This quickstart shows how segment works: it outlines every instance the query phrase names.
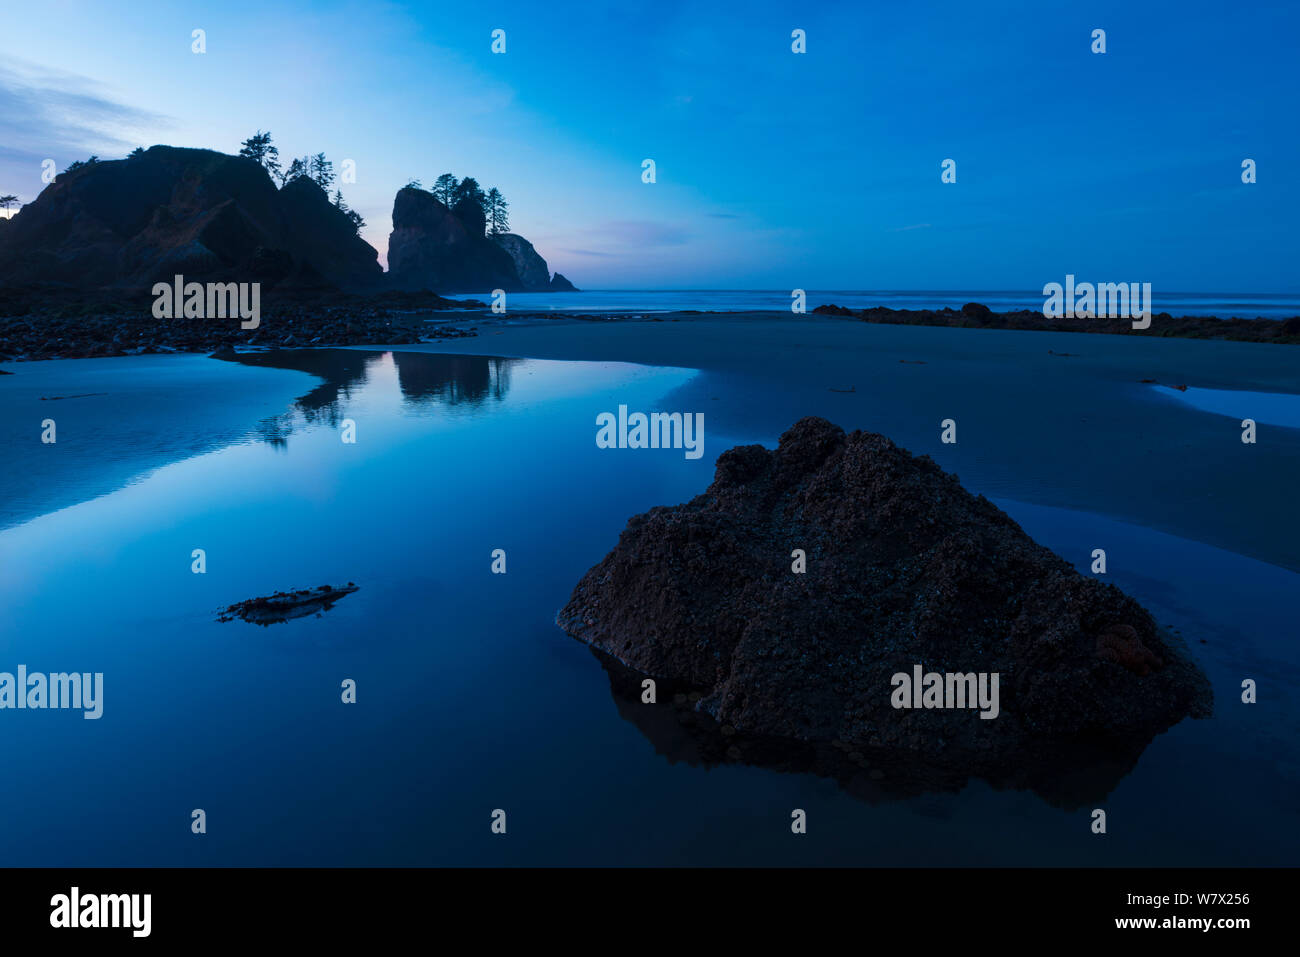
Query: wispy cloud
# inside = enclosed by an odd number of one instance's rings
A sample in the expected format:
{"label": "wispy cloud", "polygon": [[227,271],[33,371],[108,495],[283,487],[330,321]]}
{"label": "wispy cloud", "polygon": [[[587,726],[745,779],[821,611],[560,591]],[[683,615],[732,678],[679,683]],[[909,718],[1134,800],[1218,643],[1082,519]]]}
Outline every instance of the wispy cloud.
{"label": "wispy cloud", "polygon": [[675,224],[641,220],[618,220],[606,222],[595,227],[593,232],[612,244],[639,248],[682,245],[689,240],[689,232],[682,226]]}
{"label": "wispy cloud", "polygon": [[10,59],[0,69],[0,114],[6,128],[4,145],[0,145],[0,158],[8,162],[36,162],[45,157],[55,158],[60,167],[94,152],[124,151],[142,143],[133,133],[172,126],[170,118],[134,107],[111,98],[94,82],[84,77]]}

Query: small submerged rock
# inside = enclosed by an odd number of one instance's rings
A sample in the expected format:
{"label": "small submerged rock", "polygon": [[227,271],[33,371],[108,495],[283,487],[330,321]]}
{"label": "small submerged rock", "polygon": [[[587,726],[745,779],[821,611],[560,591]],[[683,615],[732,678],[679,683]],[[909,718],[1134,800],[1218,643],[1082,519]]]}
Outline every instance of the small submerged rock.
{"label": "small submerged rock", "polygon": [[[631,519],[614,550],[581,579],[556,622],[569,633],[641,674],[663,680],[721,729],[718,740],[735,747],[741,738],[797,744],[816,757],[773,762],[843,777],[825,758],[848,752],[899,781],[953,784],[975,774],[1002,785],[1033,788],[1066,804],[1104,793],[1131,767],[1152,737],[1185,718],[1208,716],[1213,705],[1209,683],[1178,638],[1160,628],[1145,609],[1118,589],[1081,573],[1030,537],[986,498],[972,495],[928,457],[915,457],[878,434],[844,431],[820,418],[804,418],[783,435],[776,451],[749,445],[722,453],[709,490],[685,505],[657,508]],[[923,704],[919,687],[900,708],[895,677],[999,675],[996,709]],[[806,572],[792,571],[795,549],[805,554]],[[763,763],[750,747],[745,760]]]}
{"label": "small submerged rock", "polygon": [[268,625],[327,611],[341,598],[358,590],[359,586],[349,581],[345,586],[322,585],[317,588],[275,593],[269,596],[254,598],[233,604],[224,609],[216,619],[221,622],[227,622],[238,618],[254,624]]}

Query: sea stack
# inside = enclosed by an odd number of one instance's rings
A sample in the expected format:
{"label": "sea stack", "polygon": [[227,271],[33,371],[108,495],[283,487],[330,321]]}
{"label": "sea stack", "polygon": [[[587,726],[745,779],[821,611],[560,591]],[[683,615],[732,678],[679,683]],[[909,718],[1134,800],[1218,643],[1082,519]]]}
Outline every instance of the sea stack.
{"label": "sea stack", "polygon": [[[689,690],[694,712],[730,734],[807,746],[881,776],[913,773],[949,784],[977,774],[998,784],[1052,791],[1064,804],[1102,795],[1129,769],[1152,738],[1186,717],[1206,717],[1213,710],[1210,685],[1179,640],[1158,628],[1150,613],[1117,588],[1085,575],[1031,538],[988,499],[971,494],[927,456],[916,457],[879,434],[844,431],[821,418],[797,421],[773,451],[756,445],[733,448],[719,456],[714,482],[686,505],[655,508],[631,519],[614,549],[582,578],[556,622],[571,635],[671,689]],[[996,675],[997,707],[953,706],[951,685],[924,699],[911,684],[932,674],[975,680],[964,687],[987,696]],[[1062,774],[1088,779],[1081,789],[1057,786]]]}

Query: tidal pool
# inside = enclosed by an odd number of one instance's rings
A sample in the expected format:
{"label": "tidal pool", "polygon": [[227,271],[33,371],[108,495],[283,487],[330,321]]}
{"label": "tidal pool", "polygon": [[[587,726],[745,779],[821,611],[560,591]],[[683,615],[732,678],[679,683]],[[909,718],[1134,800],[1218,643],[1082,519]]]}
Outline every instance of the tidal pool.
{"label": "tidal pool", "polygon": [[[1225,552],[1086,513],[999,501],[1038,540],[1085,568],[1089,543],[1104,537],[1114,581],[1180,630],[1216,686],[1216,717],[1181,724],[1153,742],[1106,802],[1111,832],[1103,838],[1090,834],[1087,810],[1061,808],[1030,792],[998,791],[978,780],[952,792],[849,794],[829,778],[719,761],[699,752],[672,719],[671,703],[633,704],[590,649],[561,633],[552,622],[576,581],[612,547],[628,518],[655,505],[677,503],[702,492],[720,451],[740,442],[775,443],[776,435],[727,435],[710,431],[709,409],[688,408],[674,395],[697,374],[687,369],[351,350],[266,353],[212,374],[243,376],[250,394],[272,382],[299,397],[181,460],[169,429],[185,429],[185,415],[113,440],[140,443],[130,476],[116,473],[106,489],[76,470],[48,473],[54,482],[82,483],[74,502],[0,530],[0,671],[102,672],[102,717],[84,721],[77,711],[0,710],[0,858],[11,865],[998,864],[1182,865],[1295,863],[1299,820],[1295,679],[1300,675],[1288,596],[1297,593],[1296,574]],[[618,411],[705,412],[703,456],[688,459],[681,450],[598,447],[597,416]],[[216,615],[233,602],[290,589],[354,581],[360,587],[328,611],[262,627]],[[196,366],[191,357],[110,360],[127,380]],[[109,392],[75,401],[111,403],[119,385],[111,376],[87,388],[70,365],[65,380],[46,384],[66,393]],[[1259,675],[1259,705],[1238,703],[1240,679]],[[170,381],[167,402],[192,401],[183,376]],[[790,834],[790,810],[808,811],[808,834]],[[494,809],[509,816],[506,837],[489,830]],[[191,834],[191,811],[206,811],[207,834]],[[10,468],[0,488],[30,487]],[[78,440],[76,422],[61,428],[60,442]],[[355,682],[356,704],[343,704],[342,689]],[[194,550],[203,550],[205,573],[194,574]]]}
{"label": "tidal pool", "polygon": [[1155,392],[1168,398],[1182,402],[1198,410],[1239,419],[1252,419],[1258,423],[1300,429],[1300,394],[1258,392],[1254,391],[1210,389],[1189,386],[1183,390],[1157,385],[1152,387]]}

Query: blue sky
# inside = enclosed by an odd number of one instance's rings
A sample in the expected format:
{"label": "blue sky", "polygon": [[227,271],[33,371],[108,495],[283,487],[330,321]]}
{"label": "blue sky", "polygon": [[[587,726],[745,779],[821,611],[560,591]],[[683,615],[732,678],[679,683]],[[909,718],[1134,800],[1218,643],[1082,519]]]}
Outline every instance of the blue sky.
{"label": "blue sky", "polygon": [[[1036,289],[1071,272],[1085,281],[1150,281],[1158,291],[1300,292],[1297,239],[1300,73],[1295,64],[1300,5],[1293,3],[878,3],[610,4],[314,2],[48,2],[8,5],[0,41],[0,190],[30,201],[40,189],[41,159],[119,158],[135,145],[204,146],[231,152],[255,129],[271,129],[284,157],[319,152],[356,161],[358,181],[343,192],[369,223],[363,235],[385,256],[393,193],[408,180],[449,171],[500,187],[511,204],[512,228],[532,240],[551,266],[587,288]],[[1240,183],[1244,158],[1258,162],[1258,183]],[[940,183],[941,162],[957,160],[957,183]],[[1089,51],[1094,28],[1107,30],[1107,53]],[[190,52],[194,28],[207,31],[207,54]],[[790,52],[795,27],[807,31],[807,54]],[[657,161],[657,183],[640,182],[644,158]],[[495,28],[506,30],[506,54],[489,50]]]}

